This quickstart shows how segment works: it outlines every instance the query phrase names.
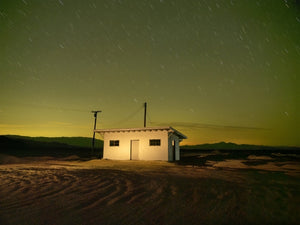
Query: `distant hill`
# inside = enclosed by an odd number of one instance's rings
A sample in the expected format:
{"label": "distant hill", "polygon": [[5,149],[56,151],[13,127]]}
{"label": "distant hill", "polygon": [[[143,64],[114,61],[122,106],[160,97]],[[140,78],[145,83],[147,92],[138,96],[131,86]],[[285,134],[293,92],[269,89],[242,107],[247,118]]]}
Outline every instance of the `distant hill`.
{"label": "distant hill", "polygon": [[[64,144],[72,146],[87,148],[91,148],[92,146],[92,138],[84,137],[31,137],[27,136],[11,135],[3,135],[6,137],[17,140],[29,140],[37,142],[53,143],[57,143]],[[98,147],[102,148],[103,146],[103,141],[98,139],[95,139],[95,147],[100,148]]]}
{"label": "distant hill", "polygon": [[[8,154],[20,156],[62,156],[77,155],[81,157],[101,156],[103,152],[103,141],[98,139],[95,140],[95,148],[92,152],[92,138],[84,137],[33,137],[13,135],[0,135],[0,154]],[[257,151],[261,152],[265,150],[282,151],[287,152],[287,149],[291,151],[296,152],[300,151],[300,147],[275,147],[256,145],[238,144],[227,142],[218,142],[220,143],[209,144],[193,145],[189,145],[181,146],[182,153],[195,152],[206,150],[208,151],[215,150],[221,150],[233,152],[237,154],[238,150],[249,151]]]}
{"label": "distant hill", "polygon": [[280,147],[275,147],[269,146],[257,145],[241,144],[237,144],[229,142],[221,142],[217,143],[209,144],[191,145],[187,145],[181,146],[181,149],[186,150],[274,150],[278,149],[285,150],[283,149],[292,150],[300,150],[300,148],[298,147],[288,147],[284,146]]}
{"label": "distant hill", "polygon": [[11,135],[0,135],[0,154],[8,154],[20,156],[41,156],[45,155],[52,156],[61,156],[76,155],[84,157],[89,157],[93,155],[98,155],[102,154],[103,141],[96,139],[95,142],[95,149],[93,152],[91,148],[92,144],[92,138],[78,137],[34,137]]}

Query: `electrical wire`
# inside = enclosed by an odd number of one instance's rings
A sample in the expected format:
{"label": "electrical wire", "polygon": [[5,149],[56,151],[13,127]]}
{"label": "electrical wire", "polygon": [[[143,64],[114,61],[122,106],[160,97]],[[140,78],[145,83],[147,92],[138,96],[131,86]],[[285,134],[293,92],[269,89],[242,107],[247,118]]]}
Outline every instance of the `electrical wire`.
{"label": "electrical wire", "polygon": [[45,105],[36,104],[32,103],[18,103],[19,106],[35,108],[53,110],[62,111],[66,111],[83,112],[90,112],[90,110],[85,110],[73,108],[61,107]]}
{"label": "electrical wire", "polygon": [[137,110],[130,114],[128,116],[121,120],[115,123],[110,124],[110,126],[119,125],[117,124],[122,124],[128,121],[140,112],[143,108],[143,106],[142,106],[137,109]]}

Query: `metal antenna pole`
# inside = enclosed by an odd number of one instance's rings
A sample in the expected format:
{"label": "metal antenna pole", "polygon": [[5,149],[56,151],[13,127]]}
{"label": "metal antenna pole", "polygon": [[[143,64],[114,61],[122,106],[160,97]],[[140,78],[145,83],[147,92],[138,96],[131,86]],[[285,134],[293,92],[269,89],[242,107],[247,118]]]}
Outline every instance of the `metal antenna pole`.
{"label": "metal antenna pole", "polygon": [[146,127],[146,120],[147,106],[147,102],[145,102],[144,105],[144,127]]}
{"label": "metal antenna pole", "polygon": [[99,110],[97,111],[92,111],[90,112],[94,113],[94,119],[95,117],[94,124],[93,136],[92,145],[92,152],[94,153],[95,138],[95,133],[97,118],[97,113],[102,112]]}

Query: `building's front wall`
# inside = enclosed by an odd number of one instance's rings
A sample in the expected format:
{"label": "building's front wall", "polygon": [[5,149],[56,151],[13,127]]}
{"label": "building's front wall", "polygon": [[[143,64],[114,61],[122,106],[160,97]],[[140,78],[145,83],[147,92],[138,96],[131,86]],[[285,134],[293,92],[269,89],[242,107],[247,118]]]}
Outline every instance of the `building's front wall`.
{"label": "building's front wall", "polygon": [[[131,140],[139,140],[139,149],[138,160],[160,160],[169,161],[169,153],[168,149],[169,145],[168,132],[167,130],[149,130],[145,131],[131,131],[109,132],[104,132],[104,149],[103,158],[109,159],[124,160],[131,160]],[[149,141],[151,139],[160,139],[160,146],[150,146]],[[119,146],[110,146],[110,140],[119,140]]]}

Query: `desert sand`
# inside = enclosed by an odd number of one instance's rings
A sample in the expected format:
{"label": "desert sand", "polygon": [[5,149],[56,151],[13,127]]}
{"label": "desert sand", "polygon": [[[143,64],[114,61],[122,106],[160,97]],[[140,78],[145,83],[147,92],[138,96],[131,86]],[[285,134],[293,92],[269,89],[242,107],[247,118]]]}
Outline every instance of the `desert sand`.
{"label": "desert sand", "polygon": [[[98,159],[84,161],[75,156],[59,159],[51,157],[29,158],[21,158],[1,155],[0,160],[0,224],[147,224],[297,224],[300,220],[299,212],[300,194],[300,167],[298,162],[269,162],[263,165],[247,165],[240,160],[208,161],[205,166],[183,165],[165,162],[131,161],[117,161]],[[251,156],[247,160],[268,159],[259,157]]]}

